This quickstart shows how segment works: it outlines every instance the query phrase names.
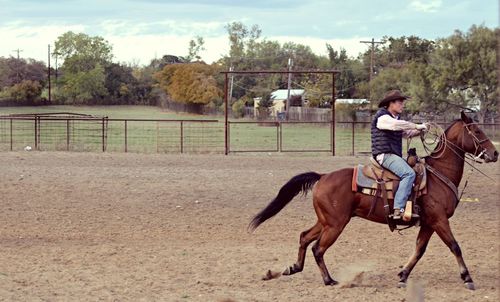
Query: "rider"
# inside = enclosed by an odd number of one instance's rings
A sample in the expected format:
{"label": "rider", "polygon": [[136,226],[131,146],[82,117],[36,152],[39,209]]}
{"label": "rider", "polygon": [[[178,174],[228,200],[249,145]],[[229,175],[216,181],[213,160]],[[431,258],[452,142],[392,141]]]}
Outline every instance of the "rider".
{"label": "rider", "polygon": [[393,219],[401,219],[409,196],[411,192],[413,183],[415,179],[415,172],[402,157],[402,140],[403,136],[410,137],[417,135],[423,130],[427,130],[426,124],[417,124],[399,119],[404,107],[404,101],[410,97],[404,95],[398,90],[392,90],[387,92],[385,96],[378,105],[379,109],[374,118],[371,125],[371,141],[372,155],[380,165],[389,170],[400,177],[399,187],[394,197],[394,208]]}

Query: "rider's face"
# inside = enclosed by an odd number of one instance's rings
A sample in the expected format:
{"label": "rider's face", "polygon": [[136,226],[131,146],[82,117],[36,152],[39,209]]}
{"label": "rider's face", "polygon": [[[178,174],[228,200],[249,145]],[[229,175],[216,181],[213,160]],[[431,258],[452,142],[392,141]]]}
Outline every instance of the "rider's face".
{"label": "rider's face", "polygon": [[397,101],[390,102],[388,110],[392,113],[394,114],[398,114],[398,115],[402,113],[404,108],[404,100],[395,100]]}

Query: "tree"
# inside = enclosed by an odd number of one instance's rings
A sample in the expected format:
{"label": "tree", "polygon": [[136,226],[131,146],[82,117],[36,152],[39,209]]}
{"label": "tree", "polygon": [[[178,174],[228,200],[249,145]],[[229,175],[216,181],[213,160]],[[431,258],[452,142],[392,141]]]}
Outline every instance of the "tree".
{"label": "tree", "polygon": [[262,32],[259,26],[255,24],[250,28],[249,28],[241,22],[233,22],[225,26],[229,36],[230,48],[229,57],[237,60],[246,56],[246,50],[251,48],[250,52],[255,49],[255,45],[256,41],[260,38]]}
{"label": "tree", "polygon": [[179,103],[203,105],[222,97],[222,91],[217,87],[217,83],[214,77],[218,71],[217,67],[203,63],[188,63],[184,64],[166,65],[163,70],[154,76],[159,83],[159,87],[165,91],[172,99]]}
{"label": "tree", "polygon": [[66,82],[61,91],[62,96],[66,103],[79,105],[92,104],[103,104],[104,99],[108,93],[104,85],[105,77],[104,69],[101,65],[97,65],[94,69],[84,72],[84,71],[73,74],[69,77],[67,77]]}
{"label": "tree", "polygon": [[201,51],[205,50],[204,45],[204,41],[203,37],[199,36],[196,36],[195,39],[190,40],[189,44],[188,55],[185,59],[185,61],[190,62],[192,62],[195,58],[197,62],[201,60],[201,58],[199,54]]}
{"label": "tree", "polygon": [[185,63],[187,62],[185,58],[173,55],[168,55],[168,54],[161,57],[163,58],[157,59],[152,59],[148,67],[150,67],[158,71],[163,69],[166,65],[173,64],[181,63]]}
{"label": "tree", "polygon": [[46,67],[43,62],[32,59],[19,59],[11,57],[7,58],[0,57],[0,88],[14,85],[26,80],[39,82],[44,87],[47,78],[46,75]]}
{"label": "tree", "polygon": [[336,76],[336,90],[338,98],[352,98],[355,93],[355,87],[358,82],[366,81],[368,78],[366,71],[364,69],[362,64],[359,60],[348,57],[346,50],[341,47],[339,52],[335,51],[331,44],[326,44],[329,62],[329,68],[340,70],[340,74]]}
{"label": "tree", "polygon": [[132,75],[132,68],[127,66],[121,65],[116,63],[112,63],[105,67],[105,76],[104,87],[106,88],[107,92],[111,99],[111,103],[118,104],[131,104],[135,101],[133,99],[135,96],[134,91],[138,84],[138,80]]}
{"label": "tree", "polygon": [[38,81],[24,80],[22,82],[14,85],[8,89],[11,98],[20,104],[35,105],[37,100],[39,99],[42,92],[42,86]]}
{"label": "tree", "polygon": [[61,68],[67,73],[71,73],[84,72],[92,70],[98,65],[105,66],[112,61],[112,46],[103,38],[99,36],[90,36],[83,33],[73,33],[71,30],[56,38],[54,53],[57,53],[59,57],[63,58],[64,62]]}
{"label": "tree", "polygon": [[258,114],[258,119],[260,120],[264,120],[268,118],[271,112],[270,108],[273,106],[274,102],[274,98],[270,92],[268,92],[263,94],[263,95],[258,103],[258,108],[257,106]]}
{"label": "tree", "polygon": [[497,42],[495,31],[484,26],[477,26],[473,25],[466,34],[457,30],[451,37],[437,40],[437,48],[432,55],[429,73],[433,83],[432,87],[439,92],[442,101],[447,102],[459,107],[473,108],[479,106],[478,115],[480,122],[484,122],[485,116],[497,113],[497,104],[498,84],[496,58]]}
{"label": "tree", "polygon": [[104,99],[108,94],[105,85],[105,68],[111,64],[112,54],[112,48],[106,40],[98,36],[93,37],[82,33],[77,34],[70,31],[58,37],[55,43],[55,53],[64,60],[62,67],[62,86],[59,99],[66,103],[83,104],[100,104],[105,103]]}

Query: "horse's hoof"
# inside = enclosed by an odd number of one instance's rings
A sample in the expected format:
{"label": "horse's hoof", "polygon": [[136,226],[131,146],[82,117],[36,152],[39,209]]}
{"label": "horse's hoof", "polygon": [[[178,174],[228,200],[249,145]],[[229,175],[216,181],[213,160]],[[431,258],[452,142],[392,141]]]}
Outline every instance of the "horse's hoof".
{"label": "horse's hoof", "polygon": [[404,282],[400,281],[397,286],[399,288],[406,288],[406,282]]}
{"label": "horse's hoof", "polygon": [[325,285],[328,286],[333,286],[338,284],[338,282],[332,279],[333,280],[325,281]]}
{"label": "horse's hoof", "polygon": [[473,282],[466,282],[464,283],[467,289],[471,290],[475,290],[475,287]]}

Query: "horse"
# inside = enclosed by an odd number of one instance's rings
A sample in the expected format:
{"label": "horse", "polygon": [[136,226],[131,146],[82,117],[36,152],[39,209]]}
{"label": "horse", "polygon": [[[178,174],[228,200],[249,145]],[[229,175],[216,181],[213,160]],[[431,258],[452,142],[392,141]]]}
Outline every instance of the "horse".
{"label": "horse", "polygon": [[[485,162],[497,162],[498,152],[484,132],[462,111],[461,118],[454,121],[444,132],[435,149],[425,158],[428,166],[440,173],[427,173],[427,194],[420,196],[417,200],[421,208],[420,228],[416,241],[416,249],[398,275],[399,279],[398,287],[404,287],[412,270],[424,254],[428,243],[433,233],[437,234],[455,256],[458,263],[461,278],[468,289],[474,290],[474,284],[463,258],[460,247],[453,235],[449,222],[459,202],[456,190],[462,178],[466,154],[471,154]],[[369,216],[373,196],[351,191],[351,182],[354,168],[345,168],[326,174],[308,172],[294,176],[280,189],[278,194],[265,208],[255,215],[248,226],[250,231],[254,231],[261,224],[278,213],[298,194],[313,190],[313,204],[318,221],[310,228],[300,233],[298,261],[283,271],[281,275],[292,275],[303,270],[307,247],[314,241],[316,241],[312,248],[313,255],[321,273],[325,285],[335,285],[339,283],[331,277],[325,264],[323,257],[328,248],[333,245],[352,217],[359,217],[377,223],[387,223],[383,206],[380,201]],[[446,178],[456,187],[454,191],[451,184],[446,184]]]}

